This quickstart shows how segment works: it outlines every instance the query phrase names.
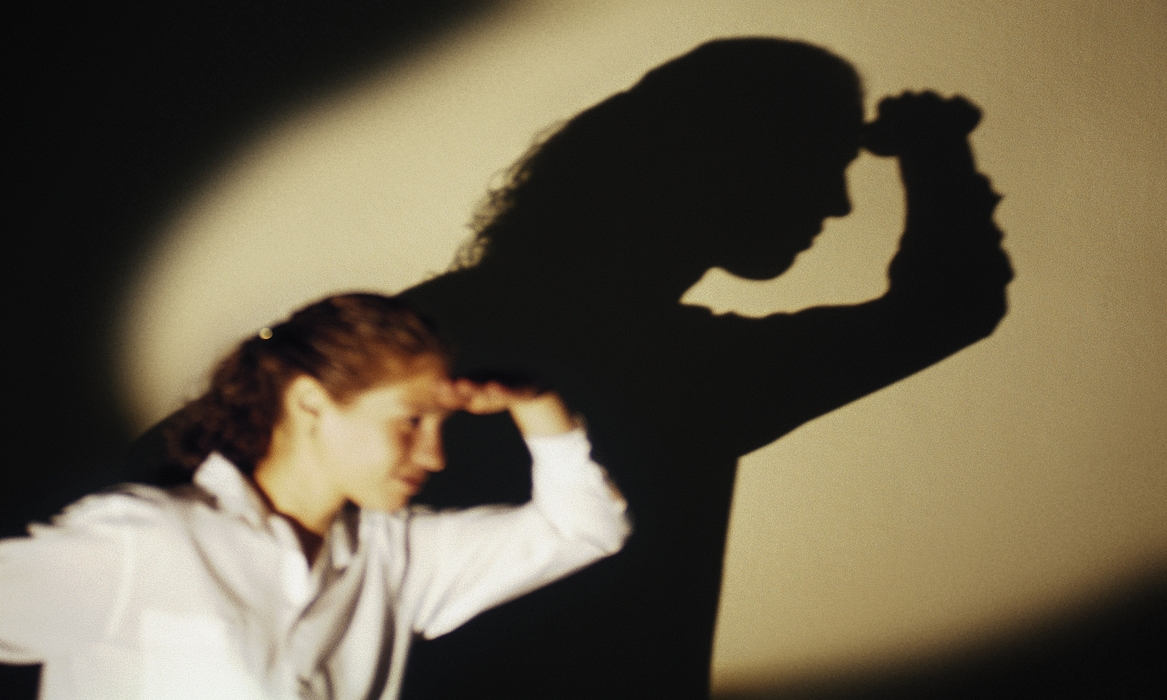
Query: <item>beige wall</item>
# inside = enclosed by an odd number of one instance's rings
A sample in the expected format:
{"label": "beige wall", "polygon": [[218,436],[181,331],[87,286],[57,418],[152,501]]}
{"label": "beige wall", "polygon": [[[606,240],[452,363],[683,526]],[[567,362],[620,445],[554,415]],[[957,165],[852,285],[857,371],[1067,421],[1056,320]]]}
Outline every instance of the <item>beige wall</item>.
{"label": "beige wall", "polygon": [[[425,46],[413,59],[341,85],[331,98],[289,113],[176,213],[144,269],[128,290],[122,337],[127,406],[142,427],[161,417],[194,389],[205,366],[238,338],[311,298],[346,288],[400,289],[443,269],[465,233],[464,222],[495,172],[509,164],[540,130],[635,80],[644,71],[710,37],[764,33],[804,39],[829,47],[858,65],[872,97],[908,88],[964,93],[984,107],[986,116],[974,140],[980,163],[1006,197],[997,215],[1018,273],[1009,315],[994,336],[942,364],[806,426],[744,460],[734,507],[714,669],[720,689],[878,664],[907,662],[996,635],[1107,591],[1145,568],[1167,563],[1167,246],[1163,228],[1167,212],[1167,4],[1153,1],[1049,0],[1030,2],[637,0],[558,3],[532,0]],[[893,164],[864,155],[851,169],[855,214],[834,223],[788,275],[773,283],[745,283],[713,271],[686,300],[751,314],[869,298],[880,293],[903,209]]]}

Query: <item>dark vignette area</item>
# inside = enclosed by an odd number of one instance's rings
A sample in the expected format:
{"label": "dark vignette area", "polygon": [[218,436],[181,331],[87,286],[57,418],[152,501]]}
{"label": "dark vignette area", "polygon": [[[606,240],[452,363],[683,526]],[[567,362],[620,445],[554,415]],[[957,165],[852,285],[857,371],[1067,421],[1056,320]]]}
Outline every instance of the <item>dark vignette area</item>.
{"label": "dark vignette area", "polygon": [[[6,347],[4,487],[0,488],[0,537],[20,534],[29,520],[45,518],[80,495],[124,479],[120,457],[132,437],[120,411],[110,371],[111,326],[121,294],[142,249],[174,206],[272,118],[291,106],[393,60],[427,38],[499,7],[499,0],[208,0],[192,3],[157,3],[132,0],[93,3],[68,0],[64,2],[10,3],[2,12],[7,78],[4,91],[5,161],[9,184],[4,191],[4,274],[9,297],[3,328]],[[36,673],[0,665],[0,697],[33,697]]]}
{"label": "dark vignette area", "polygon": [[1063,618],[1055,618],[1029,629],[955,653],[944,661],[886,671],[835,678],[819,678],[758,690],[718,694],[716,700],[955,700],[1055,698],[1067,700],[1091,700],[1109,698],[1136,700],[1163,698],[1167,693],[1167,572],[1157,570],[1129,584],[1122,591]]}
{"label": "dark vignette area", "polygon": [[215,0],[174,5],[140,2],[31,4],[6,22],[8,65],[16,73],[5,94],[9,171],[17,176],[5,193],[5,271],[11,298],[4,330],[9,361],[7,487],[3,491],[3,534],[13,534],[31,517],[42,517],[76,496],[108,482],[130,436],[115,403],[109,370],[109,324],[140,250],[177,203],[259,129],[284,110],[393,59],[427,37],[499,5],[491,0],[362,0],[335,2]]}

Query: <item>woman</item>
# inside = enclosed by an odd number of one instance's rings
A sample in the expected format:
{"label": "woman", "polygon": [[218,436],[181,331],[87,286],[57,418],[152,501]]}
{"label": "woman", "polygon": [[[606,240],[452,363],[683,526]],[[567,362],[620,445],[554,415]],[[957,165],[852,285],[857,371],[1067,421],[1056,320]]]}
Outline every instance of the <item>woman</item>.
{"label": "woman", "polygon": [[[134,485],[81,500],[48,526],[32,526],[31,537],[0,542],[0,661],[43,664],[41,698],[396,698],[410,639],[442,635],[483,611],[618,551],[628,532],[623,500],[590,458],[587,439],[558,396],[448,378],[446,352],[430,327],[397,300],[368,293],[325,298],[244,342],[218,366],[208,391],[189,405],[169,434],[172,460],[197,467],[191,485],[169,490]],[[444,466],[439,427],[457,408],[480,414],[508,409],[533,454],[532,499],[526,505],[437,512],[405,507],[430,474]]]}

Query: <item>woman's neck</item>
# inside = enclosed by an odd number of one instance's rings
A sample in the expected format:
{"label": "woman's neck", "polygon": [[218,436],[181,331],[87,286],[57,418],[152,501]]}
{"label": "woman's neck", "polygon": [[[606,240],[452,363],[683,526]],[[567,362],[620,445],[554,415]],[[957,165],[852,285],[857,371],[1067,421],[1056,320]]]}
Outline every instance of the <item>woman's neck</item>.
{"label": "woman's neck", "polygon": [[332,522],[345,503],[345,499],[328,487],[308,465],[295,458],[294,454],[280,448],[274,435],[269,454],[258,463],[252,478],[272,510],[290,521],[310,562],[314,559]]}

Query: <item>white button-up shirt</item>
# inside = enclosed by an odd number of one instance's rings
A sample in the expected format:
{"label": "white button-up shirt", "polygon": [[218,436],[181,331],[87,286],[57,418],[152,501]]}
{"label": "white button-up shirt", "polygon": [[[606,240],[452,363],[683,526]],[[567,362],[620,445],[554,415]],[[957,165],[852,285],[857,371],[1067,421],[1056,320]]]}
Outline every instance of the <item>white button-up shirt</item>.
{"label": "white button-up shirt", "polygon": [[0,662],[43,663],[41,700],[92,698],[116,700],[204,700],[396,698],[413,634],[437,637],[482,612],[618,551],[629,531],[624,504],[607,484],[604,471],[590,460],[588,442],[582,431],[527,441],[533,460],[533,495],[529,504],[436,512],[418,507],[389,512],[346,510],[336,519],[311,570],[289,522],[269,509],[253,486],[223,457],[213,454],[196,472],[193,485],[169,490],[134,485],[80,500],[48,525],[30,525],[30,537],[0,541]]}

